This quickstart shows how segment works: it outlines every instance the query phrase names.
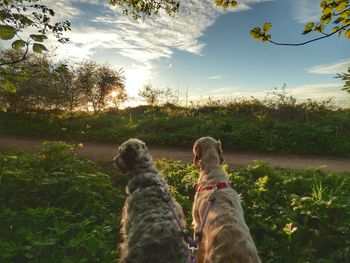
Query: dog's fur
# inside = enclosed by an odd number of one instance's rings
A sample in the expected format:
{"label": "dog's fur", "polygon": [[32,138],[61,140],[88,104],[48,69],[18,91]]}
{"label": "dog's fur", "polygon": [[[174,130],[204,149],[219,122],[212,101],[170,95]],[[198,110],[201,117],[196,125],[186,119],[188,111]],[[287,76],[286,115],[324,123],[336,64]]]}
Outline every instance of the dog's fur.
{"label": "dog's fur", "polygon": [[[122,227],[121,231],[123,242],[121,245],[121,256],[119,260],[120,263],[187,263],[188,255],[188,251],[182,234],[179,226],[169,205],[164,199],[164,193],[161,187],[167,187],[166,183],[154,166],[151,156],[144,142],[137,139],[129,139],[120,146],[118,150],[118,154],[114,159],[116,166],[122,171],[128,173],[130,177],[128,182],[127,191],[128,195],[124,205],[121,223]],[[180,218],[185,223],[183,212],[181,206],[171,197],[170,201],[171,205],[175,207]]]}
{"label": "dog's fur", "polygon": [[[247,225],[244,219],[243,210],[241,205],[239,196],[236,191],[230,188],[226,188],[215,191],[214,195],[216,199],[208,215],[203,232],[203,236],[198,253],[197,252],[198,263],[256,263],[260,262],[257,250],[251,236]],[[224,161],[222,154],[221,143],[210,137],[202,137],[195,142],[193,149],[194,158],[193,162],[200,167],[200,176],[198,181],[198,185],[210,185],[222,182],[229,183],[228,176],[221,166]],[[202,221],[208,203],[208,199],[212,191],[201,191],[196,194],[192,211],[194,231],[198,231]]]}

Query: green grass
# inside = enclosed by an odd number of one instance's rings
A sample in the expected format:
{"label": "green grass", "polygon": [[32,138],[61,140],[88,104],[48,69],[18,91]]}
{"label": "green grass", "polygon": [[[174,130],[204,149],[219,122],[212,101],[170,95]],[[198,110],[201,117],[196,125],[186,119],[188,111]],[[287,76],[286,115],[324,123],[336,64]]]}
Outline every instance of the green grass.
{"label": "green grass", "polygon": [[[118,254],[120,216],[125,197],[124,189],[127,181],[127,176],[120,175],[110,166],[100,167],[90,161],[76,157],[71,154],[72,147],[61,143],[44,143],[40,153],[34,155],[23,152],[0,152],[0,262],[115,262]],[[299,170],[290,170],[274,169],[264,162],[256,162],[246,167],[229,171],[230,182],[241,195],[246,220],[257,246],[263,262],[350,262],[350,173],[336,174],[315,169]],[[169,184],[173,194],[183,207],[189,224],[191,220],[190,213],[198,171],[194,166],[177,161],[163,160],[156,163]]]}
{"label": "green grass", "polygon": [[144,106],[118,111],[112,111],[96,114],[79,112],[73,113],[28,112],[19,114],[13,113],[0,113],[0,133],[37,136],[72,141],[94,141],[120,143],[131,137],[136,137],[152,145],[165,146],[191,147],[194,141],[202,136],[212,136],[222,141],[226,151],[233,150],[245,150],[265,152],[271,152],[350,156],[350,110],[340,109],[336,110],[326,105],[320,104],[284,105],[265,105],[258,101],[253,100],[239,103],[216,106],[206,106],[195,108],[167,107],[149,108]]}

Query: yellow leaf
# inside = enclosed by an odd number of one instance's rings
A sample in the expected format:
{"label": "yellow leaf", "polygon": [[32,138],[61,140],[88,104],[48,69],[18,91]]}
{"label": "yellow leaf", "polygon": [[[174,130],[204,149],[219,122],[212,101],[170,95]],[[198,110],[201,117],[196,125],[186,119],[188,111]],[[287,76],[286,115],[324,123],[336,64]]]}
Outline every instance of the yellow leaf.
{"label": "yellow leaf", "polygon": [[264,31],[267,32],[271,29],[272,26],[271,23],[264,23],[263,28]]}
{"label": "yellow leaf", "polygon": [[345,38],[348,39],[350,39],[350,29],[348,29],[345,34]]}
{"label": "yellow leaf", "polygon": [[347,2],[346,1],[342,1],[337,7],[336,5],[336,10],[339,11],[341,11],[345,9],[347,5]]}
{"label": "yellow leaf", "polygon": [[326,15],[331,14],[332,13],[332,9],[328,7],[324,9],[323,10],[323,14]]}

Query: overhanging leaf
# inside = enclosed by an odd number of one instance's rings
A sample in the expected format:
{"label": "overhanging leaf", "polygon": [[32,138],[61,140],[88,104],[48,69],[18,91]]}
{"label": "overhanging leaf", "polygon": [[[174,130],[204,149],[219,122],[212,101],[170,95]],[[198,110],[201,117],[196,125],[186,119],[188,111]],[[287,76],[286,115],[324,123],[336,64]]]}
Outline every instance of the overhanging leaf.
{"label": "overhanging leaf", "polygon": [[38,43],[34,43],[33,46],[33,51],[37,53],[42,53],[44,51],[48,51],[46,47],[43,45]]}
{"label": "overhanging leaf", "polygon": [[25,47],[26,43],[25,41],[21,40],[17,40],[12,43],[12,48],[16,50],[18,50],[24,47]]}
{"label": "overhanging leaf", "polygon": [[39,35],[31,34],[30,36],[34,41],[38,42],[42,42],[46,39],[49,38],[45,35]]}
{"label": "overhanging leaf", "polygon": [[271,27],[272,27],[271,23],[264,23],[263,28],[264,31],[266,32],[270,31]]}
{"label": "overhanging leaf", "polygon": [[0,25],[0,39],[4,40],[8,40],[12,39],[15,35],[16,31],[14,27],[6,25]]}
{"label": "overhanging leaf", "polygon": [[346,39],[350,39],[350,29],[348,29],[345,33],[345,37]]}

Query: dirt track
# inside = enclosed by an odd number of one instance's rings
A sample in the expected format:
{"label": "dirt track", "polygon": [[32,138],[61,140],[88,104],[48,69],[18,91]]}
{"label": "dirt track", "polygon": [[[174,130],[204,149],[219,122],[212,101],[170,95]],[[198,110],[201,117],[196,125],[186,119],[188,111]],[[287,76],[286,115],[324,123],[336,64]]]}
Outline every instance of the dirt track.
{"label": "dirt track", "polygon": [[[327,156],[307,156],[289,155],[255,153],[241,152],[224,152],[224,156],[228,164],[235,166],[240,166],[249,164],[254,160],[264,160],[269,162],[273,166],[277,167],[290,168],[323,167],[323,169],[338,172],[345,171],[350,172],[350,158],[346,158]],[[99,143],[85,142],[83,148],[78,150],[78,154],[95,160],[107,161],[111,161],[116,151],[116,145]],[[8,135],[0,135],[0,149],[24,149],[35,153],[39,148],[39,146],[44,139],[40,138],[31,138]],[[185,162],[191,162],[192,158],[191,149],[177,149],[173,148],[169,149],[164,149],[153,146],[149,147],[154,159],[164,158],[181,160]]]}

